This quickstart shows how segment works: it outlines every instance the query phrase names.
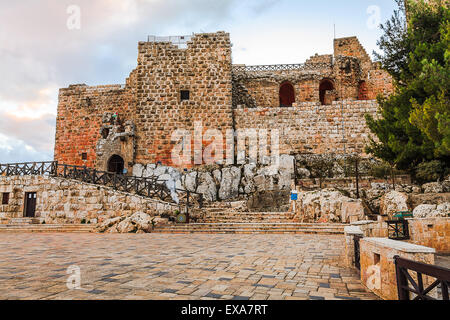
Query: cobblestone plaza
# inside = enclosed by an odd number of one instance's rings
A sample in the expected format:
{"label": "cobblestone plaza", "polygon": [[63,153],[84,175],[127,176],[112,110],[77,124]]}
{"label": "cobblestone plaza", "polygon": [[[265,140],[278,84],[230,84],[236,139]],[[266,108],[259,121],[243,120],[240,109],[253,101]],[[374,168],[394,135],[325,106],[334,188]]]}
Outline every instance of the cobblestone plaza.
{"label": "cobblestone plaza", "polygon": [[[200,299],[253,300],[323,300],[358,299],[371,300],[377,297],[363,289],[356,271],[343,266],[344,236],[315,235],[197,235],[150,234],[144,235],[126,234],[122,235],[78,234],[0,234],[0,299],[88,299],[131,299],[146,300],[171,299],[196,300]],[[74,277],[73,270],[80,270],[81,289],[68,289],[74,287],[70,279]]]}

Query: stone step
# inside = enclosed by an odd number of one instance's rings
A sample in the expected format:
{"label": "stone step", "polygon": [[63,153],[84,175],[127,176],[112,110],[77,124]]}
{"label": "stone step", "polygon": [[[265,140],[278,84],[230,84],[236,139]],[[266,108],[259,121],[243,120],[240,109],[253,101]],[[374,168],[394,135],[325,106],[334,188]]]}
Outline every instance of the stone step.
{"label": "stone step", "polygon": [[213,223],[209,224],[197,223],[192,223],[194,224],[184,225],[162,226],[158,228],[165,229],[174,229],[172,228],[181,229],[204,229],[211,228],[209,229],[227,228],[225,229],[234,228],[246,228],[251,229],[270,228],[274,229],[278,228],[306,228],[322,230],[328,230],[326,229],[335,230],[344,230],[344,226],[309,226],[300,224],[290,223],[259,223],[261,224],[253,223]]}
{"label": "stone step", "polygon": [[51,232],[72,233],[89,233],[95,231],[95,225],[75,224],[38,224],[40,225],[35,224],[31,225],[27,224],[19,225],[14,225],[10,224],[8,225],[0,225],[0,233],[9,232],[25,232],[23,233],[32,232],[38,232],[47,233]]}
{"label": "stone step", "polygon": [[193,223],[193,224],[162,226],[157,228],[152,232],[157,233],[246,233],[250,234],[255,233],[300,233],[323,234],[344,234],[344,229],[345,225],[337,224],[317,224],[295,223]]}
{"label": "stone step", "polygon": [[18,218],[14,218],[10,219],[9,224],[16,225],[40,224],[41,222],[42,221],[38,218],[25,217],[22,217]]}
{"label": "stone step", "polygon": [[339,230],[319,230],[307,228],[303,229],[251,229],[253,230],[245,229],[191,229],[179,229],[175,228],[173,229],[155,229],[152,233],[173,234],[188,234],[192,233],[205,234],[318,234],[333,235],[338,234],[343,236],[344,232]]}

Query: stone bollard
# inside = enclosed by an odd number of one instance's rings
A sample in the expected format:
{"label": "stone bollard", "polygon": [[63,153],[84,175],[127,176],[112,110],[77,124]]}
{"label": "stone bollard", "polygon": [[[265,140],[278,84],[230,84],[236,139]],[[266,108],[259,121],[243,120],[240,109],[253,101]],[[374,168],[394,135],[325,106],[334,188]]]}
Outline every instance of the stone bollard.
{"label": "stone bollard", "polygon": [[[385,238],[363,238],[360,242],[361,283],[384,300],[398,300],[397,284],[396,277],[396,272],[394,260],[394,256],[399,256],[406,259],[434,265],[435,249],[405,242],[392,240]],[[424,285],[431,284],[434,279],[424,276]]]}

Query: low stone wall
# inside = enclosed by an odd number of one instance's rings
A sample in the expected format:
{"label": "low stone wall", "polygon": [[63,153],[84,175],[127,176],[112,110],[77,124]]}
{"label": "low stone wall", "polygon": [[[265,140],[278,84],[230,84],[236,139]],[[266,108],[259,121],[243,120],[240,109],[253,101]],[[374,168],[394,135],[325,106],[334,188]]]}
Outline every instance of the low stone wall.
{"label": "low stone wall", "polygon": [[[430,248],[400,241],[396,241],[384,238],[365,238],[360,240],[360,252],[361,274],[361,280],[363,285],[383,299],[388,300],[398,300],[396,273],[394,260],[394,256],[399,256],[403,258],[428,264],[434,265],[435,250]],[[431,284],[435,279],[425,276],[423,279],[425,287]]]}
{"label": "low stone wall", "polygon": [[0,206],[0,217],[4,223],[13,218],[20,218],[24,216],[24,200],[26,192],[36,192],[36,217],[47,223],[79,223],[83,220],[87,223],[100,223],[108,219],[121,216],[130,215],[136,212],[144,212],[153,216],[169,213],[179,210],[178,206],[156,200],[116,191],[105,187],[83,183],[73,180],[43,176],[16,176],[8,177],[0,176],[0,193],[6,192],[10,193],[9,204]]}
{"label": "low stone wall", "polygon": [[[450,218],[437,217],[439,218],[411,219],[407,219],[409,226],[410,240],[405,241],[414,244],[421,245],[433,248],[440,253],[450,253]],[[379,221],[361,221],[353,223],[351,225],[360,229],[364,237],[371,237],[388,238],[388,224],[380,217]]]}
{"label": "low stone wall", "polygon": [[442,253],[450,253],[450,218],[427,218],[423,219],[408,219],[409,223],[410,235],[411,239],[408,241],[415,244],[434,248],[437,252]]}

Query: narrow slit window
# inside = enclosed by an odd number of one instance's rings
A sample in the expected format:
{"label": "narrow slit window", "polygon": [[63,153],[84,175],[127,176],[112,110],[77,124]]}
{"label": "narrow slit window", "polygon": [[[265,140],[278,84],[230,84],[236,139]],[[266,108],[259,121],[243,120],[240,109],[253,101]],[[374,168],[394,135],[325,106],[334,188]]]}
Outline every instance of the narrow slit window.
{"label": "narrow slit window", "polygon": [[190,100],[190,91],[188,90],[181,90],[181,101],[186,101]]}
{"label": "narrow slit window", "polygon": [[87,160],[87,153],[82,153],[82,160]]}

